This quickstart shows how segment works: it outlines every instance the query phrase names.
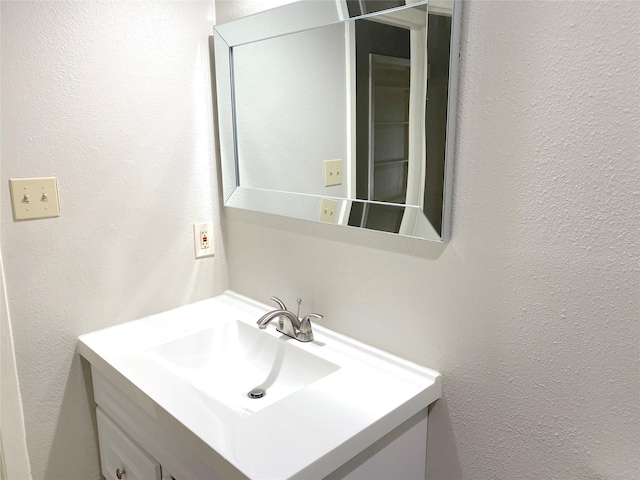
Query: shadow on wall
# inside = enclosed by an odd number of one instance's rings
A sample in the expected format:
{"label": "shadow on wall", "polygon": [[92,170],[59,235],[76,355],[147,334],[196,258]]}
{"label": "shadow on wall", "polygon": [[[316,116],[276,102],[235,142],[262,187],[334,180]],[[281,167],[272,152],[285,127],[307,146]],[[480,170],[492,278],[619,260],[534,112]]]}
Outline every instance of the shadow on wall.
{"label": "shadow on wall", "polygon": [[213,144],[214,154],[215,170],[218,187],[215,192],[218,198],[219,213],[222,218],[224,210],[224,199],[222,174],[221,155],[219,137],[220,139],[218,118],[217,97],[215,62],[215,57],[214,36],[209,36],[208,42],[210,66],[211,93],[212,107]]}
{"label": "shadow on wall", "polygon": [[427,463],[426,480],[462,480],[463,476],[449,410],[446,397],[446,391],[444,391],[442,397],[429,407],[429,413],[427,447]]}
{"label": "shadow on wall", "polygon": [[[101,479],[99,463],[96,413],[94,406],[90,366],[88,362],[84,361],[74,348],[64,393],[60,406],[60,412],[52,438],[45,470],[42,474],[43,480],[59,480],[65,478],[74,478],[92,480],[97,480]],[[69,449],[70,438],[85,447],[82,461],[74,460],[75,451]],[[82,432],[84,438],[77,439],[78,432]],[[79,425],[85,426],[91,424],[93,428],[80,428]],[[86,458],[90,452],[90,458]]]}
{"label": "shadow on wall", "polygon": [[324,223],[283,217],[268,214],[230,208],[224,212],[224,217],[237,223],[241,223],[268,228],[277,231],[297,235],[347,244],[363,248],[369,248],[377,250],[382,250],[427,260],[438,260],[447,247],[446,243],[430,241],[411,237],[404,237],[392,234],[370,230],[363,231],[361,228],[330,225]]}

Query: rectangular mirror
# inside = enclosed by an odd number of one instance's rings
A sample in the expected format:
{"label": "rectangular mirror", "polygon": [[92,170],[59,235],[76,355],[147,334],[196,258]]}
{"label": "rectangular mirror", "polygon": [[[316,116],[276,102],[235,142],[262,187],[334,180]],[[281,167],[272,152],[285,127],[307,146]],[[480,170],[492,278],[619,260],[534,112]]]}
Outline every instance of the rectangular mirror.
{"label": "rectangular mirror", "polygon": [[454,0],[424,1],[408,4],[398,0],[303,0],[215,27],[214,44],[224,202],[226,206],[315,221],[375,230],[445,242],[449,238],[458,59],[459,2]]}

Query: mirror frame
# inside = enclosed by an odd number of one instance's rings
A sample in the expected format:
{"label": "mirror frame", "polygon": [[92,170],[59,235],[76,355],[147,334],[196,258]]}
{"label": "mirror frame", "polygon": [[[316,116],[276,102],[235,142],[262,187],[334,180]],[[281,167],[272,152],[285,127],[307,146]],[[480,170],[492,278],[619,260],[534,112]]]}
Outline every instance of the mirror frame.
{"label": "mirror frame", "polygon": [[[451,31],[444,176],[441,236],[433,236],[425,231],[434,229],[419,206],[326,196],[243,187],[240,183],[239,175],[234,83],[233,49],[244,44],[299,32],[334,24],[375,17],[389,12],[429,4],[428,0],[421,1],[394,8],[352,17],[341,18],[337,6],[341,0],[336,0],[336,12],[329,12],[326,8],[326,0],[302,0],[251,15],[214,27],[214,45],[219,141],[221,158],[223,197],[225,207],[235,208],[318,222],[319,215],[311,216],[306,212],[319,212],[322,199],[330,199],[336,202],[337,222],[329,224],[357,228],[370,228],[346,225],[353,203],[372,204],[401,208],[414,217],[417,225],[411,233],[380,232],[441,242],[447,242],[450,238],[451,227],[452,187],[457,107],[458,76],[460,53],[461,0],[453,0]],[[296,25],[291,25],[291,17],[296,19]],[[429,225],[424,224],[420,227],[422,219]]]}

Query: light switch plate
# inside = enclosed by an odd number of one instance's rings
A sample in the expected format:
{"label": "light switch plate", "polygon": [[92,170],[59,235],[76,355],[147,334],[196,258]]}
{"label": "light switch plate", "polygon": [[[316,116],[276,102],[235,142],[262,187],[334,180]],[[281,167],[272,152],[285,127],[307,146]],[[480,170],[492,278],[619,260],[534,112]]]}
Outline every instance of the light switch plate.
{"label": "light switch plate", "polygon": [[55,177],[41,177],[37,178],[25,178],[9,179],[13,214],[14,220],[23,220],[56,217],[60,216],[56,181]]}
{"label": "light switch plate", "polygon": [[324,168],[325,186],[331,186],[338,185],[342,184],[342,159],[338,159],[334,160],[324,160]]}
{"label": "light switch plate", "polygon": [[333,199],[323,198],[321,202],[319,220],[323,222],[331,223],[335,223],[337,217],[337,213],[338,201]]}

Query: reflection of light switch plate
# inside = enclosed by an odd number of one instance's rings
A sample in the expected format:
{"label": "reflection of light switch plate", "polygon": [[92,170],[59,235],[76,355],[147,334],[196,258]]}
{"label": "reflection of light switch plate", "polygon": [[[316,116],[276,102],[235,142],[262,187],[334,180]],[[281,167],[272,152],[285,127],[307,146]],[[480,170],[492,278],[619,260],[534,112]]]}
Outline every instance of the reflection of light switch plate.
{"label": "reflection of light switch plate", "polygon": [[319,220],[323,222],[334,223],[337,216],[338,201],[331,199],[323,198],[321,202]]}
{"label": "reflection of light switch plate", "polygon": [[335,160],[325,160],[324,165],[325,186],[331,186],[338,185],[342,184],[342,159],[337,159]]}
{"label": "reflection of light switch plate", "polygon": [[55,217],[59,217],[59,206],[58,201],[57,186],[55,177],[46,177],[42,178],[29,178],[9,179],[14,220],[22,220]]}

